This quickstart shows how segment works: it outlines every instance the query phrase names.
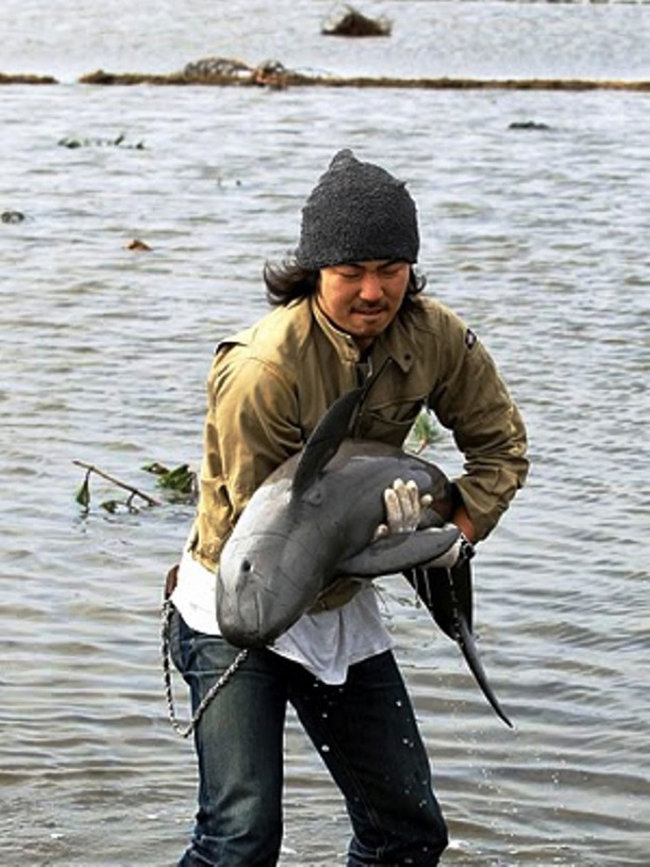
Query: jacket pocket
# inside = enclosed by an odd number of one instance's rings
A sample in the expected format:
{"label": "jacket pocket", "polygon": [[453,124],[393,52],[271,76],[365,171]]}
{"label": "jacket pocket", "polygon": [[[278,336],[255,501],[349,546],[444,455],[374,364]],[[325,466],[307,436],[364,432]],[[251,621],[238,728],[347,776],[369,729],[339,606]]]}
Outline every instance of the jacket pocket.
{"label": "jacket pocket", "polygon": [[356,435],[363,439],[377,440],[399,447],[404,443],[424,403],[424,399],[415,399],[415,400],[387,403],[363,410],[357,424]]}

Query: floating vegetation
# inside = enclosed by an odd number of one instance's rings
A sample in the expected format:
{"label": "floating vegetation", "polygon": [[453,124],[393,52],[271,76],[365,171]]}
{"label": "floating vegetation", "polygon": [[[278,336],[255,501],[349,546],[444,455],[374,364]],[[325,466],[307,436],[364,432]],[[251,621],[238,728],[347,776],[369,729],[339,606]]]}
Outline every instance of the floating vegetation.
{"label": "floating vegetation", "polygon": [[185,85],[245,85],[282,87],[287,83],[303,83],[308,81],[307,77],[286,68],[279,60],[267,60],[255,66],[251,66],[237,59],[220,57],[208,57],[186,64],[182,70],[169,74],[142,74],[134,73],[114,74],[99,70],[81,77],[78,83],[98,85],[132,85],[143,84],[180,86]]}
{"label": "floating vegetation", "polygon": [[[591,79],[485,79],[441,77],[433,78],[410,78],[357,76],[347,77],[328,74],[310,75],[286,69],[281,78],[282,87],[307,86],[341,88],[375,88],[439,90],[488,90],[569,91],[618,90],[646,92],[650,91],[650,80],[628,81]],[[271,83],[265,70],[267,62],[258,67],[252,67],[249,75],[235,74],[189,75],[182,71],[168,74],[124,73],[111,73],[100,70],[84,75],[78,80],[80,84],[123,86],[149,85],[158,86],[259,86]]]}
{"label": "floating vegetation", "polygon": [[171,470],[156,461],[143,467],[142,469],[155,475],[158,486],[171,492],[175,501],[195,502],[197,498],[198,486],[196,472],[191,470],[189,464],[183,464]]}
{"label": "floating vegetation", "polygon": [[[574,79],[569,78],[549,79],[489,79],[437,77],[402,78],[379,76],[340,76],[333,74],[307,74],[286,68],[279,60],[267,60],[255,66],[235,58],[207,57],[186,64],[182,70],[169,73],[112,73],[100,69],[77,78],[78,84],[127,86],[142,85],[167,86],[266,86],[272,89],[282,89],[292,86],[307,86],[328,87],[461,90],[465,89],[574,91],[615,90],[650,92],[650,80]],[[117,140],[66,138],[59,143],[70,148],[108,145],[143,149],[144,143],[129,145]],[[52,76],[0,74],[0,84],[59,84]],[[380,27],[387,28],[390,33],[391,23],[379,18]],[[332,25],[327,30],[327,35],[334,35]]]}
{"label": "floating vegetation", "polygon": [[333,23],[324,25],[321,30],[322,35],[349,37],[383,37],[390,36],[392,29],[392,23],[384,17],[374,19],[367,17],[351,6],[347,6],[345,12],[337,19]]}
{"label": "floating vegetation", "polygon": [[[91,497],[90,480],[93,473],[129,494],[126,499],[113,498],[99,502],[99,507],[113,514],[121,510],[136,514],[139,510],[136,503],[139,499],[148,507],[163,505],[161,501],[149,494],[91,464],[75,459],[74,464],[86,470],[84,479],[75,496],[75,500],[82,508],[85,515],[90,511]],[[176,503],[180,502],[194,504],[197,500],[198,485],[196,473],[190,469],[189,464],[183,464],[171,470],[156,461],[141,468],[156,476],[156,485],[167,492],[167,499]]]}
{"label": "floating vegetation", "polygon": [[124,134],[122,133],[115,138],[85,138],[81,139],[72,137],[65,137],[58,142],[58,145],[70,149],[74,149],[86,147],[116,147],[124,149],[139,150],[144,150],[145,146],[143,142],[138,142],[134,144],[128,143]]}
{"label": "floating vegetation", "polygon": [[75,496],[75,500],[82,508],[86,515],[90,510],[91,497],[90,482],[91,475],[95,474],[109,482],[117,488],[127,491],[129,495],[126,500],[110,499],[100,503],[100,507],[113,514],[123,508],[130,513],[137,513],[138,509],[134,502],[139,499],[149,506],[160,505],[160,502],[150,495],[133,486],[118,479],[95,466],[79,460],[73,460],[74,464],[85,469],[86,473],[83,481]]}
{"label": "floating vegetation", "polygon": [[513,130],[538,131],[547,131],[551,129],[547,124],[541,122],[529,121],[523,121],[521,122],[514,122],[510,123],[508,129]]}
{"label": "floating vegetation", "polygon": [[58,84],[57,79],[51,76],[45,76],[29,74],[10,74],[0,73],[0,85],[20,84],[39,85],[45,85]]}
{"label": "floating vegetation", "polygon": [[190,83],[222,83],[228,81],[275,87],[283,87],[287,76],[293,73],[277,60],[267,60],[255,66],[251,66],[243,61],[234,58],[214,57],[208,57],[189,63],[183,68],[182,75]]}
{"label": "floating vegetation", "polygon": [[183,69],[182,74],[188,78],[194,79],[199,78],[240,77],[245,78],[251,75],[253,68],[243,61],[237,59],[220,57],[207,57],[187,64]]}
{"label": "floating vegetation", "polygon": [[22,222],[25,220],[25,216],[22,212],[10,210],[8,210],[1,213],[0,216],[0,222],[7,224],[17,224]]}

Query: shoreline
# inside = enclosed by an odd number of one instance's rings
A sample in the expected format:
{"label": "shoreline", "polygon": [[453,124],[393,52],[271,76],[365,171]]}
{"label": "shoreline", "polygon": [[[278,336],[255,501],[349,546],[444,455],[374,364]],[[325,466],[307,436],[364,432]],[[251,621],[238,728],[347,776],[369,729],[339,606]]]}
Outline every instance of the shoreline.
{"label": "shoreline", "polygon": [[[265,87],[281,90],[294,87],[425,89],[546,90],[565,91],[616,90],[650,92],[650,80],[614,80],[549,78],[515,79],[511,78],[489,79],[438,77],[406,78],[375,76],[349,76],[321,75],[311,76],[286,70],[269,72],[261,68],[252,70],[246,75],[215,74],[211,75],[194,75],[181,72],[166,74],[132,73],[113,73],[100,70],[80,76],[75,82],[84,85],[109,86],[136,86],[143,85],[164,86]],[[29,85],[40,86],[61,84],[54,76],[45,75],[0,73],[0,85]]]}

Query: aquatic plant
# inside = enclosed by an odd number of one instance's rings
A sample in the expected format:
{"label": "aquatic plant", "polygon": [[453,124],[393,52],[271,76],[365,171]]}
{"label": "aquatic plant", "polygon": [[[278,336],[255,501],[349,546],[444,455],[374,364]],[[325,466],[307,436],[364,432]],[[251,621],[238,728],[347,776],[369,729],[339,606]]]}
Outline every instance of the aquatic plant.
{"label": "aquatic plant", "polygon": [[410,431],[408,439],[417,455],[429,446],[440,439],[441,433],[434,420],[431,413],[427,408],[423,408],[416,419]]}
{"label": "aquatic plant", "polygon": [[196,500],[198,488],[197,481],[197,475],[186,462],[171,470],[157,462],[143,466],[143,470],[156,475],[158,486],[170,492],[174,500],[191,501]]}
{"label": "aquatic plant", "polygon": [[[86,470],[85,477],[75,496],[76,501],[82,508],[85,515],[89,512],[91,500],[90,478],[94,474],[109,482],[116,487],[128,492],[128,497],[124,499],[113,498],[100,502],[100,508],[113,514],[124,508],[130,513],[138,513],[136,501],[140,500],[149,507],[162,505],[162,502],[144,491],[108,473],[94,465],[75,459],[74,464]],[[183,464],[171,470],[156,461],[143,467],[144,471],[155,474],[158,487],[165,489],[169,500],[176,502],[185,502],[194,503],[197,498],[197,484],[196,473],[191,470],[188,464]]]}
{"label": "aquatic plant", "polygon": [[58,145],[70,149],[75,149],[85,147],[117,147],[130,150],[144,150],[145,146],[143,141],[132,144],[126,142],[125,133],[121,133],[114,138],[85,138],[65,137],[58,142]]}

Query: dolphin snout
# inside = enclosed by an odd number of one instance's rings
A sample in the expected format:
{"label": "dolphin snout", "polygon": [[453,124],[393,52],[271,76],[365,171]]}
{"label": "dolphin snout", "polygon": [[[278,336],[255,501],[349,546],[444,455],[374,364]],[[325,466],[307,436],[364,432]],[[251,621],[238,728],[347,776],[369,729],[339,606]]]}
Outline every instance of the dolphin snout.
{"label": "dolphin snout", "polygon": [[260,615],[260,608],[257,591],[251,592],[251,583],[254,578],[253,565],[249,558],[244,557],[232,572],[230,580],[226,583],[220,569],[217,573],[216,590],[216,603],[217,619],[222,636],[231,644],[238,647],[259,647],[268,643],[268,639],[263,630]]}
{"label": "dolphin snout", "polygon": [[[256,569],[253,560],[248,556],[244,556],[235,564],[231,563],[226,575],[222,574],[221,569],[217,572],[216,591],[216,603],[217,619],[222,636],[232,645],[243,648],[263,647],[273,643],[291,623],[295,617],[289,621],[279,616],[278,603],[283,603],[282,596],[276,589],[271,589],[263,574]],[[280,604],[280,611],[284,607]]]}

